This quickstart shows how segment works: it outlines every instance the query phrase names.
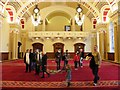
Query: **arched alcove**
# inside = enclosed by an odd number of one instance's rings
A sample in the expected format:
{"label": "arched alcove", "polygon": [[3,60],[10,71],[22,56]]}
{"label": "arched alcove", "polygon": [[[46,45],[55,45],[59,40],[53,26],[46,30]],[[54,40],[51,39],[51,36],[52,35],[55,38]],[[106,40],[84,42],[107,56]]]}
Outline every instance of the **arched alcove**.
{"label": "arched alcove", "polygon": [[47,29],[45,30],[50,31],[64,31],[65,29],[66,24],[67,26],[72,24],[70,23],[71,21],[70,22],[71,18],[70,20],[71,16],[69,14],[63,11],[55,11],[51,13],[46,17],[48,21],[46,25],[47,25]]}
{"label": "arched alcove", "polygon": [[75,43],[74,46],[74,52],[79,51],[80,48],[82,48],[84,52],[84,50],[85,44],[83,43]]}
{"label": "arched alcove", "polygon": [[43,51],[43,44],[41,43],[34,43],[32,44],[33,48],[33,51],[40,50],[38,51]]}
{"label": "arched alcove", "polygon": [[54,53],[58,51],[58,49],[61,49],[62,54],[64,51],[64,44],[62,43],[54,43],[53,45],[54,49]]}

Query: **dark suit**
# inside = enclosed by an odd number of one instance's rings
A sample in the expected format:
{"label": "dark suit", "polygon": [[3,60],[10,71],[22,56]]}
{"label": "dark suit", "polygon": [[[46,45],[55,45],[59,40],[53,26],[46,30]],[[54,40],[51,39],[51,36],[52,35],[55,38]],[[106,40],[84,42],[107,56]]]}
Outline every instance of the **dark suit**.
{"label": "dark suit", "polygon": [[61,69],[60,68],[61,56],[62,58],[61,53],[57,52],[55,54],[57,66],[57,70]]}
{"label": "dark suit", "polygon": [[36,73],[35,74],[39,75],[40,69],[40,54],[38,52],[35,56],[36,58],[36,62],[35,71]]}
{"label": "dark suit", "polygon": [[35,69],[36,61],[36,53],[34,52],[32,53],[30,53],[31,66],[31,69],[34,70]]}
{"label": "dark suit", "polygon": [[49,78],[50,75],[47,71],[47,54],[44,54],[42,58],[42,71],[43,73],[42,78],[44,78],[44,73],[45,71],[48,75]]}
{"label": "dark suit", "polygon": [[62,56],[62,60],[64,61],[63,71],[68,63],[68,53],[64,52],[66,53]]}

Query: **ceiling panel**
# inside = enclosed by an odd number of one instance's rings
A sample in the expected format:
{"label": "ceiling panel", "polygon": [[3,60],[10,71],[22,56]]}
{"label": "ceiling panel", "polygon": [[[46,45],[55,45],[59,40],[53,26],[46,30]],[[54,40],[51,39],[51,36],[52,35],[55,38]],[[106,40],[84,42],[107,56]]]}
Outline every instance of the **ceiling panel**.
{"label": "ceiling panel", "polygon": [[18,3],[20,2],[8,2],[8,5],[10,5],[14,7],[17,12],[20,8],[22,6]]}
{"label": "ceiling panel", "polygon": [[104,5],[108,5],[108,3],[106,2],[99,2],[96,6],[96,7],[99,11],[99,13],[101,9]]}

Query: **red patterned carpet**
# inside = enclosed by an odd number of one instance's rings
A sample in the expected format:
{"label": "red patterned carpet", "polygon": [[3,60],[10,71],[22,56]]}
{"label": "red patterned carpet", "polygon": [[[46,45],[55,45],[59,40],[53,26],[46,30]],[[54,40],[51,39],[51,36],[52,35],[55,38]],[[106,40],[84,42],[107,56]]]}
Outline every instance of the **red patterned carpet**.
{"label": "red patterned carpet", "polygon": [[[65,79],[65,71],[58,72],[54,73],[51,72],[51,76],[48,78],[46,74],[46,78],[40,78],[41,76],[41,74],[38,76],[34,74],[34,71],[33,71],[30,73],[25,73],[25,66],[23,62],[23,60],[15,60],[17,61],[6,62],[2,63],[2,88],[5,90],[25,90],[29,89],[30,90],[42,88],[47,89],[53,88],[52,89],[58,88],[56,89],[66,88]],[[72,85],[68,88],[67,88],[68,90],[71,89],[76,88],[74,89],[91,90],[98,90],[102,89],[107,90],[118,90],[118,86],[120,85],[120,80],[119,73],[120,75],[119,69],[120,71],[120,66],[117,64],[115,64],[107,62],[102,62],[101,69],[100,67],[99,74],[100,78],[99,82],[97,86],[93,86],[92,82],[93,78],[92,72],[91,71],[89,67],[88,68],[89,61],[84,61],[84,67],[82,68],[78,68],[78,70],[74,70],[74,64],[72,60],[70,60],[69,63],[72,67]],[[54,61],[50,60],[48,62],[48,67],[49,71],[53,70],[56,71],[56,64]],[[63,62],[62,62],[61,66],[63,66]],[[16,88],[18,89],[15,89]]]}

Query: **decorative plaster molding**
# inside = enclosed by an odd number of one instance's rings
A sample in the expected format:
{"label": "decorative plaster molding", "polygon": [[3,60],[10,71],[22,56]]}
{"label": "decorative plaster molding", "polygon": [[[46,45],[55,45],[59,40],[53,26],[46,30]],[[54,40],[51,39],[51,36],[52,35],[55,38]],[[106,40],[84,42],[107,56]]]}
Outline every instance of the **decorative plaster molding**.
{"label": "decorative plaster molding", "polygon": [[107,23],[100,23],[96,25],[96,28],[97,30],[103,28],[107,28]]}
{"label": "decorative plaster molding", "polygon": [[19,30],[15,28],[12,28],[10,31],[10,33],[14,33],[19,34]]}
{"label": "decorative plaster molding", "polygon": [[117,21],[118,20],[118,16],[120,12],[118,11],[116,11],[112,13],[108,16],[110,17],[112,21]]}
{"label": "decorative plaster molding", "polygon": [[28,36],[30,40],[31,38],[33,40],[34,39],[35,41],[36,38],[43,41],[46,39],[51,39],[53,41],[56,39],[62,39],[63,41],[68,40],[73,40],[73,41],[77,39],[81,39],[80,38],[83,40],[87,37],[89,36],[89,32],[75,32],[77,31],[73,32],[74,31],[70,32],[63,31],[59,32],[57,32],[53,31],[55,32],[51,31],[53,32],[46,31],[44,32],[28,32]]}
{"label": "decorative plaster molding", "polygon": [[2,13],[0,11],[0,17],[5,18],[6,16]]}

